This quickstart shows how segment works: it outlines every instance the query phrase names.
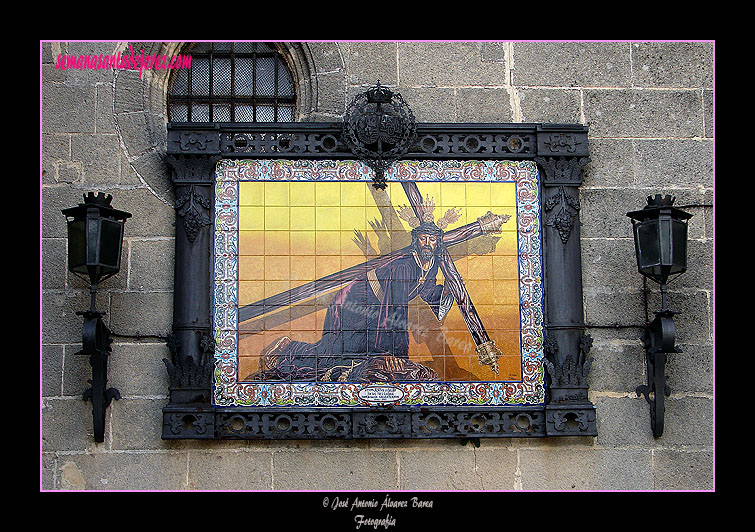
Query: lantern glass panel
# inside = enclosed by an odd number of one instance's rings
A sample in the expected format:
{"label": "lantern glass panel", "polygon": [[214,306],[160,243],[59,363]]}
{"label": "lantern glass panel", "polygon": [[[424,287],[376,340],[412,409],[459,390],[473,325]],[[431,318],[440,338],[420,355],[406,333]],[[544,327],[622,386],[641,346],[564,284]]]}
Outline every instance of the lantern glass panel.
{"label": "lantern glass panel", "polygon": [[657,219],[645,222],[639,223],[635,226],[636,232],[636,239],[638,247],[637,252],[638,267],[641,273],[648,274],[652,274],[652,269],[660,264],[660,259],[661,253],[660,249],[659,226]]}
{"label": "lantern glass panel", "polygon": [[68,221],[68,266],[69,270],[77,273],[84,274],[88,274],[87,265],[86,230],[86,221],[82,219],[77,220]]}
{"label": "lantern glass panel", "polygon": [[672,223],[672,261],[673,261],[671,273],[681,273],[687,270],[687,223],[682,221],[674,220]]}
{"label": "lantern glass panel", "polygon": [[123,226],[121,222],[105,219],[101,220],[100,246],[100,255],[99,262],[102,268],[103,274],[113,273],[119,269],[120,265],[122,234]]}

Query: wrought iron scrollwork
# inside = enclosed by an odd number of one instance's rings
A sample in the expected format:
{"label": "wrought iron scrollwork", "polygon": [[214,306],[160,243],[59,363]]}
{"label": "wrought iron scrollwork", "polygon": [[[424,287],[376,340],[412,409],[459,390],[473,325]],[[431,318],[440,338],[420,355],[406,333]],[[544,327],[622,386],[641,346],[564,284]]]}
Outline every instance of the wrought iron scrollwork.
{"label": "wrought iron scrollwork", "polygon": [[[487,410],[472,411],[450,409],[442,411],[425,412],[418,410],[374,411],[366,410],[344,411],[300,410],[257,410],[253,412],[236,409],[223,409],[216,412],[215,427],[218,439],[256,439],[260,438],[283,439],[293,438],[300,439],[338,438],[347,439],[380,438],[432,438],[527,437],[545,437],[545,416],[541,410],[512,408],[497,411]],[[193,413],[187,412],[183,417],[179,414],[173,414],[174,432],[178,432],[183,422],[190,425],[195,423]]]}

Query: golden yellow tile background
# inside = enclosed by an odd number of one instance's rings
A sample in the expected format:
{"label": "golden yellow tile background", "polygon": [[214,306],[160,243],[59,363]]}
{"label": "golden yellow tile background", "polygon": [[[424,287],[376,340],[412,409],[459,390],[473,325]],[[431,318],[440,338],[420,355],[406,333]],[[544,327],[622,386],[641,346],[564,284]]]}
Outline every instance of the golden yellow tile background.
{"label": "golden yellow tile background", "polygon": [[[386,190],[380,191],[362,182],[295,182],[241,181],[239,185],[239,307],[245,306],[407,245],[411,242],[409,223],[397,216],[396,209],[409,203],[400,183],[390,182]],[[489,367],[478,364],[473,341],[456,304],[440,324],[426,304],[419,297],[410,303],[410,359],[435,369],[442,380],[463,381],[519,380],[521,376],[515,184],[510,182],[418,182],[420,193],[434,201],[436,222],[448,209],[455,208],[461,217],[445,231],[473,222],[489,211],[512,216],[499,235],[480,237],[448,248],[487,331],[504,354],[499,360],[500,372],[497,377]],[[239,379],[259,368],[259,355],[265,346],[284,335],[296,340],[314,342],[320,339],[327,303],[336,290],[287,307],[239,325]],[[443,278],[439,271],[436,283],[443,284]],[[363,247],[358,244],[357,232],[361,235]]]}

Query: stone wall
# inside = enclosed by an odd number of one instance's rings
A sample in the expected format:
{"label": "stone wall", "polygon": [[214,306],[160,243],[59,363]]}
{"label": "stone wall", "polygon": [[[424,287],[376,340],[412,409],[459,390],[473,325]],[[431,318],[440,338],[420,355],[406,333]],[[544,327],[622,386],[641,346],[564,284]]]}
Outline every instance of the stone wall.
{"label": "stone wall", "polygon": [[[306,74],[311,106],[300,110],[301,120],[338,120],[352,96],[378,81],[400,91],[420,122],[555,122],[588,124],[592,151],[581,193],[584,306],[587,331],[593,338],[590,398],[597,408],[598,438],[482,439],[480,447],[455,441],[162,441],[162,407],[167,403],[168,379],[162,359],[170,355],[164,342],[172,323],[174,213],[164,152],[166,73],[95,70],[56,70],[58,54],[107,54],[128,49],[127,43],[46,43],[42,43],[42,320],[41,343],[42,489],[129,490],[255,489],[264,490],[711,490],[713,481],[713,43],[428,43],[297,43],[289,47]],[[91,405],[80,397],[92,373],[87,358],[76,354],[81,348],[81,318],[74,313],[88,308],[88,287],[66,271],[66,231],[61,209],[76,205],[90,189],[113,194],[113,205],[134,215],[127,221],[122,272],[104,283],[96,299],[115,335],[108,382],[123,395],[109,407],[104,444],[93,443]],[[673,194],[690,214],[689,271],[670,286],[670,307],[677,311],[677,344],[684,352],[671,357],[667,369],[672,395],[667,400],[665,433],[656,441],[651,435],[648,403],[633,390],[645,381],[640,325],[660,307],[657,286],[648,286],[646,308],[642,277],[636,272],[628,211],[643,207],[647,194]],[[178,43],[132,43],[134,50],[177,50]]]}

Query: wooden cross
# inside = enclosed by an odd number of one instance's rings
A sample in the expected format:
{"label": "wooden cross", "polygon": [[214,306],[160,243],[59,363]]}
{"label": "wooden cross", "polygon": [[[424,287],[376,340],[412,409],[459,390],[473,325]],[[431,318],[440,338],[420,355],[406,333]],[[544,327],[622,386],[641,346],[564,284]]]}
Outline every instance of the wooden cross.
{"label": "wooden cross", "polygon": [[[444,245],[439,258],[439,266],[445,278],[445,285],[453,296],[476,346],[479,362],[490,366],[497,376],[499,370],[497,359],[501,356],[501,352],[489,337],[469,295],[463,280],[456,267],[447,247],[487,234],[500,232],[501,225],[509,220],[510,215],[496,215],[489,211],[476,221],[446,232],[442,235]],[[410,252],[411,245],[367,261],[248,305],[239,308],[238,317],[239,324],[273,311],[317,296],[355,280],[364,280],[368,272],[384,265],[396,258]],[[417,219],[422,221],[425,214],[421,195],[416,183],[412,181],[403,181],[402,186]]]}

